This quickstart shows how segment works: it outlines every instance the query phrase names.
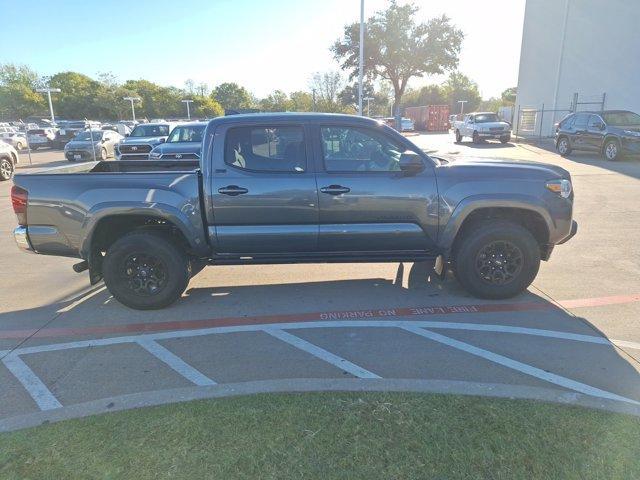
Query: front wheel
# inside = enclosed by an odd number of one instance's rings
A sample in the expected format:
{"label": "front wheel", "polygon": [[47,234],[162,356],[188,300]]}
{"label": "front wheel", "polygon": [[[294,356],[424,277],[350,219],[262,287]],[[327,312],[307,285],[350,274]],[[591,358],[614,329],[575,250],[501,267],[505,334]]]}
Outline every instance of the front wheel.
{"label": "front wheel", "polygon": [[500,137],[500,141],[503,145],[511,140],[511,135],[509,134],[507,135],[503,135],[505,136]]}
{"label": "front wheel", "polygon": [[463,138],[459,130],[456,130],[455,133],[455,139],[456,143],[461,143]]}
{"label": "front wheel", "polygon": [[609,161],[614,161],[619,160],[621,154],[619,144],[617,140],[612,139],[607,141],[604,146],[603,150],[604,158]]}
{"label": "front wheel", "polygon": [[164,308],[177,300],[187,287],[190,277],[190,264],[186,253],[164,236],[149,232],[139,233],[134,232],[119,239],[108,249],[103,264],[103,273],[106,286],[117,300],[130,308],[143,310]]}
{"label": "front wheel", "polygon": [[560,137],[557,142],[556,148],[558,152],[561,156],[565,157],[571,154],[571,149],[569,141],[567,137]]}
{"label": "front wheel", "polygon": [[479,144],[480,142],[480,137],[477,131],[474,131],[473,134],[472,138],[472,142],[475,144]]}
{"label": "front wheel", "polygon": [[102,161],[106,161],[108,157],[107,150],[104,148],[102,148],[101,151],[100,158]]}
{"label": "front wheel", "polygon": [[16,146],[16,150],[18,151],[22,151],[24,147],[22,143],[21,142],[17,142]]}
{"label": "front wheel", "polygon": [[457,246],[453,259],[453,271],[457,279],[468,292],[479,298],[496,299],[510,298],[524,291],[533,281],[537,274],[541,260],[539,246],[530,232],[520,225],[505,221],[494,221],[468,230]]}

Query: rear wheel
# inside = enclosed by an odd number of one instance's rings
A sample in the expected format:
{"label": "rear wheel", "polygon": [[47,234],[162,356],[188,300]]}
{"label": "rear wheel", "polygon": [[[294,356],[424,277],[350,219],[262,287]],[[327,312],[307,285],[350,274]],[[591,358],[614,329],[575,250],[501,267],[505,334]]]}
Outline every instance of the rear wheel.
{"label": "rear wheel", "polygon": [[459,130],[456,130],[455,133],[455,137],[456,143],[461,143],[462,141],[462,136]]}
{"label": "rear wheel", "polygon": [[570,155],[572,150],[571,149],[569,141],[567,137],[560,137],[557,142],[556,148],[557,148],[558,153],[562,156],[566,156]]}
{"label": "rear wheel", "polygon": [[31,145],[31,150],[35,151],[36,150],[39,148],[37,145],[33,145],[32,147]]}
{"label": "rear wheel", "polygon": [[457,279],[468,292],[477,297],[492,299],[510,298],[524,291],[532,282],[536,276],[540,265],[540,249],[535,239],[528,230],[521,226],[507,221],[495,221],[467,231],[454,252],[453,270]]}
{"label": "rear wheel", "polygon": [[614,161],[619,160],[621,156],[620,147],[618,141],[614,139],[610,139],[612,140],[607,140],[604,146],[603,151],[603,155],[606,160],[610,161]]}
{"label": "rear wheel", "polygon": [[511,139],[511,135],[509,134],[507,135],[503,135],[505,136],[500,137],[500,142],[504,144],[510,141]]}
{"label": "rear wheel", "polygon": [[11,159],[3,156],[0,160],[0,180],[9,180],[13,177],[14,169],[14,165]]}
{"label": "rear wheel", "polygon": [[126,235],[115,242],[108,250],[103,263],[103,273],[106,286],[118,301],[131,308],[144,310],[164,308],[177,300],[187,287],[190,277],[190,264],[185,252],[164,236],[146,232]]}

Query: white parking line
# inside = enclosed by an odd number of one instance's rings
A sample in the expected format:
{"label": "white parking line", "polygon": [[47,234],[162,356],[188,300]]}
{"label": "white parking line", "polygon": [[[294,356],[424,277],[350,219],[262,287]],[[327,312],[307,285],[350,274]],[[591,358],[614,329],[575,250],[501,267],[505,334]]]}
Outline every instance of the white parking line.
{"label": "white parking line", "polygon": [[135,342],[147,350],[147,351],[166,364],[178,373],[196,385],[200,386],[215,385],[216,383],[166,348],[153,340],[144,339]]}
{"label": "white parking line", "polygon": [[309,342],[282,330],[276,329],[265,328],[264,332],[314,356],[343,370],[359,378],[366,379],[378,379],[383,377],[381,377],[345,359],[323,349]]}
{"label": "white parking line", "polygon": [[596,397],[620,401],[640,406],[640,402],[579,382],[546,371],[495,353],[443,335],[416,327],[401,327],[406,331],[480,357],[520,372],[575,391]]}
{"label": "white parking line", "polygon": [[7,368],[23,386],[36,403],[41,410],[50,410],[63,407],[62,405],[55,397],[40,379],[24,362],[17,354],[11,354],[2,359],[3,363]]}

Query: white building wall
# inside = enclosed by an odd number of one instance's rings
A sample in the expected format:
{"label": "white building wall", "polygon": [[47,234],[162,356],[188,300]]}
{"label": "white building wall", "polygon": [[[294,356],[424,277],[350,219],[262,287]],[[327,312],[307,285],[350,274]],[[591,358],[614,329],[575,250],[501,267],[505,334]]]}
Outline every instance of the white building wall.
{"label": "white building wall", "polygon": [[[527,0],[524,24],[516,105],[516,109],[539,108],[544,104],[545,109],[570,109],[574,93],[579,93],[579,101],[597,101],[606,93],[605,109],[625,109],[640,112],[640,0]],[[564,116],[567,112],[545,113],[542,128],[543,134],[551,134],[553,123]],[[599,105],[579,105],[578,110],[600,109]],[[536,134],[540,126],[540,118],[538,113]]]}

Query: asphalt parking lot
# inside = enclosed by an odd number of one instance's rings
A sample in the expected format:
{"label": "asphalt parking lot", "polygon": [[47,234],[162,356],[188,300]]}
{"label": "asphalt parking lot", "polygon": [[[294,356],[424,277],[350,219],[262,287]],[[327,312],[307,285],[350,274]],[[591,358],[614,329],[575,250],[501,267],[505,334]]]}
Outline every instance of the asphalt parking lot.
{"label": "asphalt parking lot", "polygon": [[[640,413],[640,327],[636,321],[640,312],[640,161],[634,158],[612,164],[585,153],[564,160],[545,145],[454,143],[451,135],[415,135],[411,138],[428,152],[446,157],[492,157],[539,161],[557,164],[571,171],[576,194],[575,217],[580,226],[577,236],[554,251],[527,294],[508,301],[492,302],[469,298],[451,277],[443,281],[429,278],[427,266],[410,264],[282,265],[207,268],[193,279],[182,301],[162,311],[146,312],[130,310],[113,300],[101,284],[91,289],[86,274],[76,274],[70,269],[75,260],[24,254],[17,250],[10,235],[16,222],[9,202],[10,182],[0,183],[0,247],[2,251],[0,322],[0,428],[12,428],[50,419],[208,395],[279,390],[330,389],[399,389],[472,393],[550,399]],[[60,150],[33,153],[33,167],[23,153],[20,170],[64,163]]]}

